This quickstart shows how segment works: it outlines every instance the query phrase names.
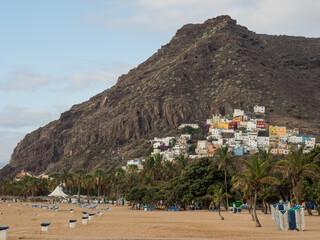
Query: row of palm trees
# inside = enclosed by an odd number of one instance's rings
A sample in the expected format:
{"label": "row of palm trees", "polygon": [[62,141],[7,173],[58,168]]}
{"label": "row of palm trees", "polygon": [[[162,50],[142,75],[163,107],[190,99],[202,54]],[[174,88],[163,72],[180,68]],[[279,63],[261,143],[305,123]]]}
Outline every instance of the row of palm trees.
{"label": "row of palm trees", "polygon": [[[256,227],[262,227],[258,219],[256,212],[258,195],[263,193],[267,185],[278,185],[281,183],[281,179],[276,178],[274,172],[279,171],[283,173],[283,178],[287,178],[291,179],[292,189],[295,203],[299,205],[301,202],[301,198],[303,187],[303,180],[305,176],[314,177],[320,177],[320,169],[318,163],[320,157],[319,153],[315,158],[311,159],[303,153],[304,145],[302,145],[298,150],[291,150],[285,159],[279,161],[275,161],[270,153],[270,149],[267,151],[260,149],[258,155],[253,155],[250,160],[241,159],[241,161],[244,165],[238,173],[232,177],[231,181],[233,184],[232,192],[238,189],[250,196],[251,202],[253,204],[252,219],[256,221]],[[229,195],[227,186],[227,181],[228,169],[234,166],[233,158],[228,151],[228,146],[218,149],[215,160],[218,164],[219,168],[224,170],[225,176],[224,187],[226,192],[222,192],[221,189],[216,188],[215,199],[221,200],[221,196],[224,195],[226,199],[226,206],[228,206],[228,199]]]}
{"label": "row of palm trees", "polygon": [[119,197],[124,197],[132,187],[142,184],[150,187],[153,186],[160,185],[165,182],[182,173],[187,165],[189,159],[181,155],[176,158],[174,164],[173,162],[164,160],[162,155],[157,154],[148,157],[143,163],[143,167],[142,172],[138,170],[137,165],[129,165],[126,173],[120,166],[109,173],[100,169],[96,169],[93,173],[89,173],[82,169],[71,172],[65,169],[58,173],[53,173],[49,175],[49,179],[30,177],[25,177],[16,183],[13,176],[7,178],[0,182],[0,194],[5,195],[21,196],[25,197],[30,196],[43,196],[47,195],[58,185],[63,184],[68,195],[69,202],[71,202],[71,196],[76,190],[77,196],[77,201],[80,202],[80,197],[81,193],[86,193],[88,203],[92,194],[97,195],[99,204],[101,200],[106,201],[106,197],[114,199],[119,199]]}
{"label": "row of palm trees", "polygon": [[[148,187],[159,186],[169,181],[175,177],[182,176],[190,160],[183,155],[178,156],[174,162],[164,160],[161,154],[156,154],[147,158],[143,163],[143,168],[140,172],[136,165],[130,165],[126,172],[121,168],[116,168],[110,174],[101,169],[97,169],[92,173],[87,173],[84,169],[79,169],[71,173],[65,169],[58,173],[51,174],[49,179],[41,179],[26,177],[18,182],[14,181],[13,177],[9,177],[0,182],[0,195],[33,196],[46,195],[55,188],[58,184],[64,184],[69,196],[69,201],[71,201],[72,192],[77,192],[78,203],[80,200],[80,193],[86,193],[88,202],[91,195],[98,195],[98,201],[104,200],[105,202],[107,195],[109,199],[118,199],[125,196],[133,187],[141,185]],[[228,201],[234,191],[239,190],[250,199],[250,203],[253,207],[252,218],[256,222],[256,226],[261,226],[256,213],[258,198],[264,195],[268,186],[281,184],[284,180],[277,177],[276,172],[281,172],[283,177],[290,180],[295,203],[300,204],[303,187],[302,183],[305,176],[319,176],[319,167],[317,162],[320,160],[319,154],[311,159],[303,153],[303,146],[296,150],[292,150],[284,160],[277,161],[273,158],[269,151],[259,149],[259,153],[252,156],[250,160],[243,159],[237,163],[229,151],[228,145],[218,149],[210,167],[217,166],[224,174],[223,188],[220,184],[214,186],[214,193],[212,197],[218,208],[222,220],[223,218],[220,213],[220,203],[225,202],[225,206],[229,206]],[[231,181],[232,187],[229,192],[228,185]]]}

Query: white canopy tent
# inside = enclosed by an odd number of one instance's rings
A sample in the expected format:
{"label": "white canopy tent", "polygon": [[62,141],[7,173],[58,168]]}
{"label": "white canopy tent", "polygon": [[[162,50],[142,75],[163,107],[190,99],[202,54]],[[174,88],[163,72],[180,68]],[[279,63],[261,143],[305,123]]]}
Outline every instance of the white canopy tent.
{"label": "white canopy tent", "polygon": [[66,197],[69,196],[62,191],[62,187],[59,185],[58,185],[53,192],[48,195],[50,197]]}

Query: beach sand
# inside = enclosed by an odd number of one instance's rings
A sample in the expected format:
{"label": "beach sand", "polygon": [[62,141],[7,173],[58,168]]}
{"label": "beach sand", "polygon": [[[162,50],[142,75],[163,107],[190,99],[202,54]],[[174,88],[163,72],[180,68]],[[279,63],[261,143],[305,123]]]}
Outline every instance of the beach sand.
{"label": "beach sand", "polygon": [[[9,226],[8,235],[8,240],[19,239],[288,239],[292,240],[297,239],[320,239],[320,216],[306,216],[306,227],[304,232],[294,231],[283,232],[277,229],[270,215],[258,214],[262,227],[256,229],[255,222],[251,221],[251,217],[246,211],[239,214],[231,214],[227,212],[221,212],[225,219],[221,221],[217,213],[203,210],[199,211],[181,211],[177,212],[161,211],[151,211],[145,212],[141,210],[130,210],[125,206],[101,205],[101,208],[111,207],[111,211],[103,211],[102,216],[94,216],[93,221],[88,221],[88,225],[82,225],[82,211],[86,211],[89,213],[97,213],[97,210],[90,210],[67,204],[58,204],[60,210],[56,212],[50,210],[30,208],[25,207],[26,203],[22,203],[22,208],[19,203],[11,203],[10,208],[7,202],[0,202],[0,226]],[[40,224],[44,222],[51,222],[49,232],[42,232]],[[78,220],[75,229],[70,229],[68,221],[72,219]],[[70,208],[74,208],[74,213],[70,213]],[[30,207],[33,203],[28,203]]]}

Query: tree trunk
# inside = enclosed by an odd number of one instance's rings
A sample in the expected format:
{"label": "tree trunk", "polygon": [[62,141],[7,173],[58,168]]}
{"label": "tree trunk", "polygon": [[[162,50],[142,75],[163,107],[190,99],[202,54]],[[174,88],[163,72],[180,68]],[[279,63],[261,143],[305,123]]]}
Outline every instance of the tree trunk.
{"label": "tree trunk", "polygon": [[254,215],[256,223],[256,227],[261,227],[261,225],[257,217],[256,210],[257,196],[257,190],[255,190],[254,199]]}
{"label": "tree trunk", "polygon": [[270,213],[270,205],[267,201],[266,204],[266,214],[268,214],[268,210]]}
{"label": "tree trunk", "polygon": [[298,189],[298,182],[296,178],[294,176],[292,179],[293,193],[295,200],[296,204],[299,205],[300,201],[299,202]]}
{"label": "tree trunk", "polygon": [[71,203],[71,189],[72,189],[70,185],[69,188],[69,198],[68,202]]}
{"label": "tree trunk", "polygon": [[[227,168],[224,169],[225,179],[224,179],[226,194],[228,192],[227,185]],[[225,207],[228,212],[229,203],[228,200],[228,196],[226,196],[226,207]]]}
{"label": "tree trunk", "polygon": [[80,195],[81,185],[79,182],[78,187],[78,195],[77,202],[80,203]]}
{"label": "tree trunk", "polygon": [[294,196],[295,195],[296,204],[299,205],[300,205],[300,200],[298,194],[298,189],[296,185],[294,192],[295,192]]}
{"label": "tree trunk", "polygon": [[218,214],[219,214],[221,220],[225,220],[224,219],[221,215],[220,210],[220,203],[218,203],[217,206],[218,210]]}
{"label": "tree trunk", "polygon": [[[251,213],[252,221],[255,221],[255,218],[253,209],[252,210],[251,208]],[[252,208],[253,208],[253,204],[252,206],[251,204]]]}
{"label": "tree trunk", "polygon": [[255,218],[253,212],[253,203],[254,199],[253,198],[252,193],[250,193],[250,198],[249,211],[249,215],[250,213],[252,217],[252,221],[255,221]]}
{"label": "tree trunk", "polygon": [[267,205],[265,201],[265,199],[263,199],[263,203],[261,204],[263,204],[264,214],[267,214],[268,208],[267,210]]}
{"label": "tree trunk", "polygon": [[87,202],[89,205],[89,195],[90,191],[91,190],[87,189]]}
{"label": "tree trunk", "polygon": [[98,202],[100,205],[100,186],[98,184]]}
{"label": "tree trunk", "polygon": [[104,189],[103,192],[103,202],[106,202],[106,189]]}

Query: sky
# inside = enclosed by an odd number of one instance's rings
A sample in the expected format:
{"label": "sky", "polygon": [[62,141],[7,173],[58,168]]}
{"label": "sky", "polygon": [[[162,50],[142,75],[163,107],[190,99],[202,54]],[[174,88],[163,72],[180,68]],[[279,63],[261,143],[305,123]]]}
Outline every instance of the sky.
{"label": "sky", "polygon": [[118,77],[144,61],[162,46],[169,42],[179,28],[188,23],[203,23],[206,19],[228,14],[240,24],[257,33],[314,37],[320,37],[320,1],[312,0],[53,0],[0,0],[0,168],[7,164],[15,146],[28,133],[58,118],[62,112],[67,111],[71,106],[85,101],[115,84]]}

